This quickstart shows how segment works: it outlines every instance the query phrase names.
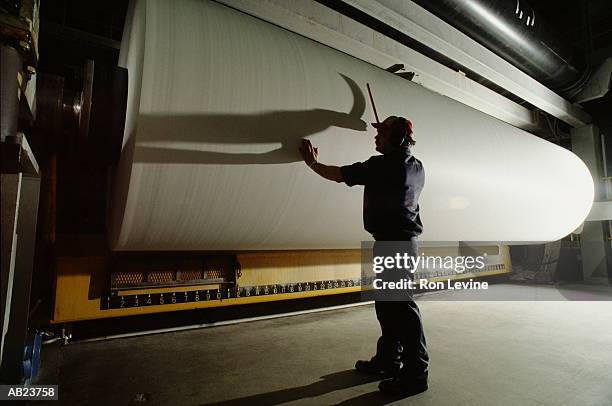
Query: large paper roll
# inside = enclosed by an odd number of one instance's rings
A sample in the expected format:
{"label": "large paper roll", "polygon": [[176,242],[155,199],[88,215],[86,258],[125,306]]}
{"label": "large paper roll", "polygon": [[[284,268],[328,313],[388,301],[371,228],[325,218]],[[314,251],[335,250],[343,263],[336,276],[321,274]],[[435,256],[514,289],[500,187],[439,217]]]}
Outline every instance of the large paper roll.
{"label": "large paper roll", "polygon": [[433,241],[544,241],[559,239],[574,230],[587,216],[593,200],[593,179],[582,161],[569,151],[343,53],[212,1],[140,1],[130,5],[119,62],[129,70],[129,99],[123,150],[114,184],[110,233],[113,250],[229,250],[359,248],[360,241],[371,239],[362,226],[362,187],[349,187],[319,178],[300,159],[297,147],[304,136],[320,148],[320,162],[341,166],[366,159],[374,153],[374,131],[367,123],[374,121],[364,84],[371,83],[380,116],[401,115],[412,119],[417,143],[412,152],[425,164],[426,184],[420,202],[425,231],[421,239]]}

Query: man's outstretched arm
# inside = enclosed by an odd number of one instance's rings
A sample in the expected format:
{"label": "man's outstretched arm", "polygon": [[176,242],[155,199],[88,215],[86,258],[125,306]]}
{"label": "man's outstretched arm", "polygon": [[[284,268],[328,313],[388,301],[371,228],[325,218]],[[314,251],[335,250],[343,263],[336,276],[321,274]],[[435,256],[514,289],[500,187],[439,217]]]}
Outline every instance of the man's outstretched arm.
{"label": "man's outstretched arm", "polygon": [[318,148],[313,147],[312,143],[308,139],[303,139],[299,150],[306,164],[319,175],[326,179],[338,182],[343,182],[343,176],[340,167],[322,164],[317,161],[318,153]]}

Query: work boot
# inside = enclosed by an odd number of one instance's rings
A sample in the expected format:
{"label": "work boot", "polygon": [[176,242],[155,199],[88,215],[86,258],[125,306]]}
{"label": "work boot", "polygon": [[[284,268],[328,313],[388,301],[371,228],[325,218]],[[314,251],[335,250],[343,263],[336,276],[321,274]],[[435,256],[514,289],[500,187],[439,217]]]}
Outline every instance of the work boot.
{"label": "work boot", "polygon": [[385,376],[394,376],[399,373],[403,366],[401,359],[402,358],[403,348],[399,340],[391,341],[382,336],[377,340],[377,346],[376,355],[372,357],[369,361],[363,360],[356,361],[355,367],[360,373],[387,375]]}
{"label": "work boot", "polygon": [[369,360],[358,360],[355,365],[355,368],[358,372],[366,374],[377,374],[382,376],[380,377],[389,376],[393,376],[398,373],[402,366],[401,361],[398,366],[394,363],[389,363],[385,364],[379,361],[375,355]]}
{"label": "work boot", "polygon": [[370,360],[358,360],[355,365],[355,368],[358,372],[366,374],[377,374],[384,375],[385,371],[383,367],[374,355]]}
{"label": "work boot", "polygon": [[402,396],[409,397],[423,392],[428,389],[427,375],[422,375],[417,377],[404,375],[398,375],[398,376],[381,381],[378,387],[381,392],[388,395]]}

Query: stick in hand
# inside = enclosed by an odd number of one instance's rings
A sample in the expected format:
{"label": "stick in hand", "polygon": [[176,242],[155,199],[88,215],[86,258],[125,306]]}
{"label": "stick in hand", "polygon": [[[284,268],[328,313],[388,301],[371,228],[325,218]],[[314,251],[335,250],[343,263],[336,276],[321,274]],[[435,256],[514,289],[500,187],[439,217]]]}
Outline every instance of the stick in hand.
{"label": "stick in hand", "polygon": [[374,101],[370,87],[369,83],[366,83],[367,88],[371,102],[373,109],[375,117],[377,123],[380,123],[377,113]]}

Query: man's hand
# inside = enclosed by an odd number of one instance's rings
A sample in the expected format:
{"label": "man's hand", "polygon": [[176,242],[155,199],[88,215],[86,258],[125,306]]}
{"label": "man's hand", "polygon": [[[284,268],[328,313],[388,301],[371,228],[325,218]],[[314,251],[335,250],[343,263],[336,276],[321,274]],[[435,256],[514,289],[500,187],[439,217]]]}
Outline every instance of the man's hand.
{"label": "man's hand", "polygon": [[313,147],[312,143],[308,139],[303,139],[299,150],[305,162],[308,166],[311,166],[313,162],[317,161],[318,155],[318,148]]}
{"label": "man's hand", "polygon": [[308,139],[303,139],[299,150],[304,160],[309,167],[319,175],[329,180],[342,183],[343,179],[340,167],[325,165],[317,162],[318,154],[318,148],[313,147],[312,143]]}

